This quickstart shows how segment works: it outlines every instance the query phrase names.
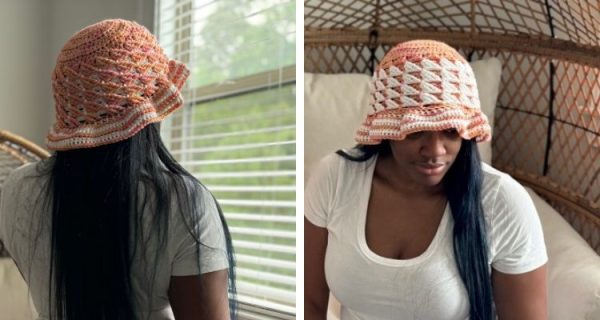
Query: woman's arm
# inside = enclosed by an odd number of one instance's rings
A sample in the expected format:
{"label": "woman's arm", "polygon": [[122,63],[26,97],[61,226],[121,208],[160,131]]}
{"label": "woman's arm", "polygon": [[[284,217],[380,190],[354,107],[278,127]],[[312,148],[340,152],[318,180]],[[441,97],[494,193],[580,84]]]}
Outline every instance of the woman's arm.
{"label": "woman's arm", "polygon": [[523,274],[506,274],[493,269],[492,274],[492,281],[497,314],[499,320],[510,320],[514,319],[535,320],[547,320],[547,282],[546,284],[547,268],[545,265],[537,269]]}
{"label": "woman's arm", "polygon": [[315,226],[305,218],[304,229],[305,263],[304,261],[305,280],[304,295],[305,305],[304,307],[305,319],[310,320],[326,320],[329,295],[329,289],[325,278],[324,265],[325,253],[327,245],[327,239],[328,233],[327,229]]}
{"label": "woman's arm", "polygon": [[228,297],[228,269],[205,273],[201,275],[183,276],[172,276],[168,293],[170,302],[176,320],[206,319],[225,320],[230,319]]}

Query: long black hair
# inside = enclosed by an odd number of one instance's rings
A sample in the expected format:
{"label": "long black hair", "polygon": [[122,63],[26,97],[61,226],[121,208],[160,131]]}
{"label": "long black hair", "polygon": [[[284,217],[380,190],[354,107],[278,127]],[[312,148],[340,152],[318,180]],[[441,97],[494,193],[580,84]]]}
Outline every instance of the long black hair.
{"label": "long black hair", "polygon": [[[479,153],[475,140],[463,140],[461,147],[453,164],[442,181],[450,206],[454,220],[453,241],[453,249],[458,269],[462,280],[467,290],[470,304],[470,319],[479,320],[492,320],[494,315],[493,294],[488,259],[488,245],[481,195],[483,176]],[[357,145],[351,153],[338,149],[337,154],[351,161],[365,161],[376,155],[387,155],[392,152],[388,141],[384,141],[379,145]]]}
{"label": "long black hair", "polygon": [[[50,177],[44,203],[50,207],[52,214],[49,301],[51,319],[69,320],[86,319],[137,319],[135,305],[132,286],[132,261],[139,248],[145,257],[149,253],[152,260],[145,266],[151,277],[147,285],[153,288],[159,256],[165,251],[170,214],[174,214],[170,205],[176,195],[177,211],[185,222],[200,251],[204,245],[199,240],[198,222],[204,206],[200,197],[204,186],[187,171],[176,162],[161,141],[158,124],[150,124],[128,140],[93,148],[59,151],[46,161],[46,172]],[[229,263],[229,303],[231,318],[235,320],[237,311],[233,248],[231,238],[221,210],[215,200],[225,234]],[[158,247],[152,252],[146,252],[144,245],[155,240]],[[150,227],[144,228],[143,219],[150,219]],[[149,217],[144,217],[144,212],[153,212]]]}

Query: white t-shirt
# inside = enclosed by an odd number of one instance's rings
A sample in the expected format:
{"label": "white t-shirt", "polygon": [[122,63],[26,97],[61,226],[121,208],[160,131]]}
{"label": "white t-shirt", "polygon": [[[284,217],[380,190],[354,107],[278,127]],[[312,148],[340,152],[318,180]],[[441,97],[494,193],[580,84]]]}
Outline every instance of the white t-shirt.
{"label": "white t-shirt", "polygon": [[[458,271],[452,248],[453,239],[452,234],[454,223],[449,204],[447,204],[439,226],[432,242],[423,254],[411,259],[399,260],[380,256],[370,250],[366,243],[365,228],[367,209],[377,155],[364,162],[353,162],[334,154],[323,159],[309,181],[305,191],[305,216],[312,224],[328,229],[328,242],[325,259],[325,273],[330,292],[342,303],[341,320],[398,319],[469,319],[469,305],[467,293]],[[522,186],[508,175],[482,163],[484,175],[482,193],[482,201],[488,233],[489,259],[492,268],[504,273],[517,274],[534,270],[548,261],[540,222],[532,200]]]}
{"label": "white t-shirt", "polygon": [[[132,262],[132,283],[134,295],[134,302],[141,318],[145,319],[149,312],[150,320],[165,320],[174,319],[167,293],[171,276],[195,275],[228,268],[228,263],[224,233],[215,203],[208,190],[203,188],[200,200],[205,212],[197,212],[200,216],[198,228],[201,232],[200,241],[205,245],[201,246],[199,258],[196,244],[177,209],[171,210],[166,250],[159,253],[154,288],[149,292],[148,284],[154,265],[154,255],[157,241],[149,241],[146,257],[142,257],[141,250],[137,250]],[[40,209],[35,203],[49,177],[39,177],[35,163],[23,166],[12,172],[3,184],[0,202],[0,236],[28,284],[36,310],[39,314],[38,319],[48,319],[48,304],[51,231],[51,213]],[[31,244],[39,227],[41,231],[34,249]],[[149,227],[151,211],[144,214],[144,223]],[[152,299],[152,310],[148,310],[148,299]],[[177,208],[175,196],[170,208]],[[152,261],[148,267],[143,261]]]}

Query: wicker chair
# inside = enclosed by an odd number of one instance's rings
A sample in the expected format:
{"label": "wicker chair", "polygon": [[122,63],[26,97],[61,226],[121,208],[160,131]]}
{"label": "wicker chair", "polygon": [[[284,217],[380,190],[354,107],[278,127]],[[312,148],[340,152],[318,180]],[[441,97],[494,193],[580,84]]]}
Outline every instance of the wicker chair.
{"label": "wicker chair", "polygon": [[[40,160],[49,157],[49,153],[40,147],[29,141],[21,137],[3,130],[0,130],[0,194],[1,192],[3,183],[10,172],[14,169],[26,163]],[[7,254],[0,239],[0,258],[8,255]]]}
{"label": "wicker chair", "polygon": [[[585,243],[563,223],[561,229],[543,226],[561,234],[548,233],[546,240],[557,250],[549,252],[549,319],[600,319],[600,301],[598,297],[600,258],[593,256],[593,251],[600,255],[600,2],[579,0],[566,1],[552,0],[426,0],[422,1],[360,0],[304,0],[304,72],[335,74],[348,73],[371,74],[377,62],[396,43],[414,39],[431,39],[443,41],[456,48],[470,61],[496,56],[502,63],[502,72],[494,119],[493,152],[492,165],[512,176],[544,198],[585,240],[594,249],[585,248]],[[329,319],[338,319],[340,306],[335,299],[330,299]],[[587,255],[576,255],[581,251]]]}
{"label": "wicker chair", "polygon": [[495,118],[493,166],[510,174],[524,184],[531,187],[561,213],[592,247],[596,252],[600,252],[600,2],[583,0],[563,1],[554,0],[542,1],[457,0],[438,1],[325,0],[304,0],[305,47],[305,71],[319,73],[371,73],[376,63],[390,47],[399,42],[414,39],[433,39],[443,41],[455,47],[470,60],[493,56],[502,60],[503,70]]}

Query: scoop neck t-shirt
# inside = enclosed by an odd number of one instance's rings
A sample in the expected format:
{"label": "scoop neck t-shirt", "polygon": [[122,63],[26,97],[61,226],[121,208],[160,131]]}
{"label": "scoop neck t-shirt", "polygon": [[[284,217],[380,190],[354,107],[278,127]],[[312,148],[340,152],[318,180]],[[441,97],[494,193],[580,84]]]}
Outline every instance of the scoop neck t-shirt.
{"label": "scoop neck t-shirt", "polygon": [[[454,219],[448,202],[433,239],[424,252],[418,256],[410,259],[394,259],[381,256],[372,251],[367,245],[365,231],[368,204],[377,155],[363,162],[353,162],[333,153],[322,160],[309,180],[305,192],[305,216],[313,225],[328,229],[328,241],[324,265],[326,280],[332,294],[341,302],[341,320],[398,319],[469,319],[468,297],[457,268],[452,247]],[[482,187],[482,202],[488,235],[490,267],[503,273],[516,274],[532,271],[546,263],[547,258],[541,225],[532,201],[523,187],[510,176],[482,163],[484,177]]]}

